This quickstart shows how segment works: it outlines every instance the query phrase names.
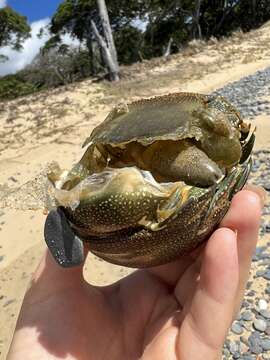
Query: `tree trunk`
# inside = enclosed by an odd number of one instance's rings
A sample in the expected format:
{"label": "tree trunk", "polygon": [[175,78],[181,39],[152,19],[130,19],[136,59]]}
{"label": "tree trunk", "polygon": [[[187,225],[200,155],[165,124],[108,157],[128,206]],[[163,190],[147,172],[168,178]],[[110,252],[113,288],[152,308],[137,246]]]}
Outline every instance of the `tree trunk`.
{"label": "tree trunk", "polygon": [[117,52],[115,46],[111,28],[107,9],[106,5],[105,0],[97,0],[98,7],[99,9],[99,13],[102,25],[105,41],[100,34],[94,22],[91,20],[91,25],[96,38],[103,51],[106,63],[109,69],[110,75],[111,80],[115,81],[119,81],[119,68],[117,56]]}
{"label": "tree trunk", "polygon": [[193,15],[193,19],[195,19],[195,23],[197,35],[200,40],[202,39],[202,35],[200,23],[200,12],[201,4],[201,0],[197,0],[195,10]]}
{"label": "tree trunk", "polygon": [[171,36],[168,42],[167,46],[164,52],[163,57],[167,58],[171,53],[171,47],[173,40],[173,39]]}
{"label": "tree trunk", "polygon": [[225,6],[224,8],[222,17],[220,21],[214,28],[212,32],[212,34],[216,35],[219,31],[223,25],[224,22],[227,16],[233,11],[235,7],[239,4],[240,0],[236,0],[233,5],[229,6],[228,5],[226,1]]}
{"label": "tree trunk", "polygon": [[95,37],[99,45],[102,49],[104,55],[104,59],[109,70],[109,74],[111,82],[112,81],[119,81],[119,70],[118,63],[116,63],[112,53],[111,52],[105,41],[99,32],[93,20],[91,20],[91,24],[93,31]]}

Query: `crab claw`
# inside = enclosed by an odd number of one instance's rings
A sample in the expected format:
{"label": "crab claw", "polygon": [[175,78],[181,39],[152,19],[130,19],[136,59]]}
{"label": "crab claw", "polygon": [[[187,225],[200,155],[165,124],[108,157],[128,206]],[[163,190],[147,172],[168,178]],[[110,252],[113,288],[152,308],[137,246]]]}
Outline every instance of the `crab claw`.
{"label": "crab claw", "polygon": [[52,210],[48,215],[45,223],[44,234],[45,240],[50,251],[56,261],[60,266],[65,267],[73,267],[82,264],[84,260],[84,252],[83,243],[81,239],[74,234],[63,212],[60,208],[55,209],[57,210]]}

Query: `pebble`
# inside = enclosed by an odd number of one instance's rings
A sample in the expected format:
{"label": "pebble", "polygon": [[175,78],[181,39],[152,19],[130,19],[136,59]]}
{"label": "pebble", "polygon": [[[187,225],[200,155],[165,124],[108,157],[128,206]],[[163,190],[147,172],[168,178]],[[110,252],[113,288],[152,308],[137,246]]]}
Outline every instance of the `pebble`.
{"label": "pebble", "polygon": [[266,270],[263,275],[263,276],[266,280],[270,280],[270,270]]}
{"label": "pebble", "polygon": [[242,343],[248,346],[249,344],[248,338],[245,336],[240,336],[240,339],[241,343]]}
{"label": "pebble", "polygon": [[226,97],[231,102],[236,106],[244,117],[249,115],[254,116],[267,111],[268,101],[261,98],[263,96],[267,96],[270,92],[269,84],[270,72],[270,67],[258,71],[237,81],[228,84],[215,92],[215,94],[219,94]]}
{"label": "pebble", "polygon": [[2,254],[0,257],[0,262],[3,261],[4,257]]}
{"label": "pebble", "polygon": [[265,331],[265,334],[269,336],[270,336],[270,325],[268,325]]}
{"label": "pebble", "polygon": [[255,356],[248,354],[244,354],[241,359],[242,360],[256,360],[256,356]]}
{"label": "pebble", "polygon": [[250,311],[247,310],[241,313],[241,318],[245,321],[251,321],[253,317],[253,313]]}
{"label": "pebble", "polygon": [[239,348],[238,344],[235,342],[230,342],[229,346],[229,350],[231,354],[233,354],[237,352],[238,352]]}
{"label": "pebble", "polygon": [[261,332],[264,332],[266,330],[267,326],[267,324],[265,320],[261,319],[256,319],[253,321],[253,325],[255,329]]}
{"label": "pebble", "polygon": [[242,326],[237,322],[234,322],[231,327],[232,332],[238,335],[241,335],[243,332],[244,331]]}
{"label": "pebble", "polygon": [[261,311],[260,309],[260,314],[266,319],[270,319],[270,310],[266,309],[262,309]]}
{"label": "pebble", "polygon": [[265,289],[265,293],[269,295],[270,295],[270,286],[269,286]]}
{"label": "pebble", "polygon": [[266,300],[262,299],[260,299],[258,303],[258,306],[260,310],[266,310],[268,307],[268,302],[267,304]]}
{"label": "pebble", "polygon": [[264,276],[265,272],[265,270],[257,270],[256,273],[255,277],[260,277]]}
{"label": "pebble", "polygon": [[252,333],[249,337],[248,340],[250,351],[254,354],[260,354],[262,351],[261,339]]}
{"label": "pebble", "polygon": [[261,345],[263,349],[263,350],[267,351],[270,350],[270,339],[264,339],[261,341]]}

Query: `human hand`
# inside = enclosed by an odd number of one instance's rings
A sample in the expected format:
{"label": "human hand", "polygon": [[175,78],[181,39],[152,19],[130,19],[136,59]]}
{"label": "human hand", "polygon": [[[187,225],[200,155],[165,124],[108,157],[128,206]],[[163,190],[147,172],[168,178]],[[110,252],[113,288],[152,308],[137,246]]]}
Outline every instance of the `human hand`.
{"label": "human hand", "polygon": [[7,360],[38,359],[120,360],[147,359],[178,360],[220,359],[226,334],[241,303],[249,271],[251,259],[257,241],[263,195],[260,189],[252,187],[253,191],[244,190],[235,195],[230,208],[219,229],[214,232],[206,244],[188,256],[169,264],[145,270],[139,270],[115,283],[105,287],[96,287],[89,284],[83,279],[82,267],[64,269],[58,266],[48,252],[34,274],[31,285],[25,296]]}

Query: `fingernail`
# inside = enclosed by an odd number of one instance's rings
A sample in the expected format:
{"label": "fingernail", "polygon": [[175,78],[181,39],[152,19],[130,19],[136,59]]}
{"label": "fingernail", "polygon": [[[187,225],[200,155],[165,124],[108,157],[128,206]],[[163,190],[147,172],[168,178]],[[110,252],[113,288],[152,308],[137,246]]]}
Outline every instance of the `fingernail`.
{"label": "fingernail", "polygon": [[267,192],[263,187],[251,184],[249,184],[245,186],[245,189],[253,192],[258,195],[260,199],[261,207],[263,208],[266,201],[267,196]]}

